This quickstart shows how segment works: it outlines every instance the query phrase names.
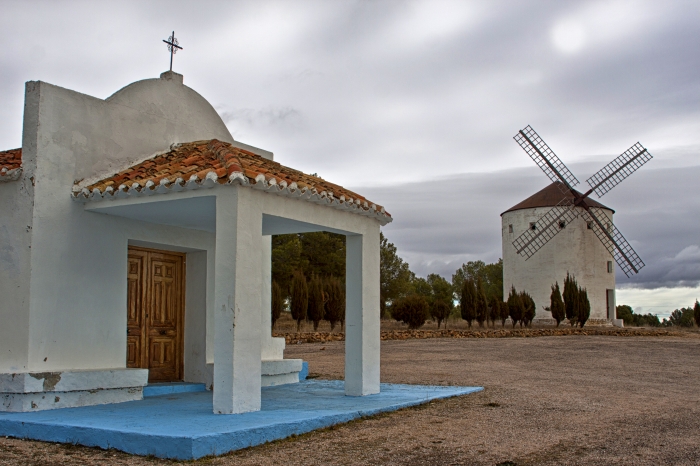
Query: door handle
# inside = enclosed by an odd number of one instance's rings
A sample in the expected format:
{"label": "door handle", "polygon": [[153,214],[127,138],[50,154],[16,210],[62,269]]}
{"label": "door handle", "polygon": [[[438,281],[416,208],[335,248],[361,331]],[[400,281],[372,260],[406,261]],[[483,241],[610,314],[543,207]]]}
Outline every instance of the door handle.
{"label": "door handle", "polygon": [[167,333],[167,331],[165,330],[160,330],[160,335],[166,335]]}

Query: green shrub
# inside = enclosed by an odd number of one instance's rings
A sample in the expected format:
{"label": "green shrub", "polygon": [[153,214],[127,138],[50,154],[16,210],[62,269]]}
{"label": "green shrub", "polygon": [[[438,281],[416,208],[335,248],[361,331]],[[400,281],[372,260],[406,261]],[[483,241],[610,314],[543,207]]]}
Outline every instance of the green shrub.
{"label": "green shrub", "polygon": [[627,305],[618,305],[616,308],[616,317],[623,320],[626,326],[643,327],[645,326],[656,327],[662,326],[659,320],[657,315],[647,314],[643,315],[639,314],[635,314],[631,307]]}
{"label": "green shrub", "polygon": [[422,296],[415,294],[401,298],[394,303],[391,308],[393,319],[406,323],[410,329],[417,329],[421,327],[429,317],[429,305],[426,299]]}
{"label": "green shrub", "polygon": [[430,307],[430,313],[432,317],[436,320],[439,328],[442,322],[446,320],[449,316],[451,312],[451,306],[442,300],[435,299]]}

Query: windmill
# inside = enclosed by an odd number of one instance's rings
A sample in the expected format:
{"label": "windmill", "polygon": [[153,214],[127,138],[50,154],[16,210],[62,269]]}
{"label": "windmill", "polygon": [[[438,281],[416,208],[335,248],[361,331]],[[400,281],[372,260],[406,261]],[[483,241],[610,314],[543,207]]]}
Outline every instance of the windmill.
{"label": "windmill", "polygon": [[559,186],[564,197],[530,228],[518,237],[512,243],[518,253],[527,260],[552,239],[567,224],[581,216],[612,256],[625,274],[629,277],[637,273],[645,264],[620,232],[597,207],[591,206],[587,199],[593,192],[600,198],[651,159],[652,155],[638,142],[585,181],[591,189],[582,194],[573,188],[580,182],[531,127],[527,126],[513,137],[516,141],[553,182]]}

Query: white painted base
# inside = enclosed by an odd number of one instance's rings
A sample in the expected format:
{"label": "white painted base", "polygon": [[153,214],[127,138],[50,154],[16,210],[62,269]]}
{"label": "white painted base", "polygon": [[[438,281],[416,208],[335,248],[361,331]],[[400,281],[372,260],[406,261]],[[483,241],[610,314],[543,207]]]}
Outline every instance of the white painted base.
{"label": "white painted base", "polygon": [[63,392],[17,393],[4,394],[0,395],[0,411],[11,412],[26,412],[96,405],[118,403],[143,399],[143,387],[126,388]]}
{"label": "white painted base", "polygon": [[281,359],[279,360],[266,360],[262,361],[262,386],[273,386],[299,382],[299,373],[302,369],[302,359]]}
{"label": "white painted base", "polygon": [[623,328],[624,326],[624,320],[622,319],[612,319],[612,322],[613,326]]}
{"label": "white painted base", "polygon": [[98,371],[64,371],[33,373],[0,373],[0,411],[21,412],[125,402],[142,399],[142,388],[147,384],[148,369],[114,369]]}
{"label": "white painted base", "polygon": [[[299,374],[302,369],[303,360],[299,359],[277,359],[273,360],[263,360],[261,363],[261,387],[281,385],[299,382]],[[213,364],[207,364],[208,372],[213,374]],[[211,382],[206,385],[211,388]],[[285,339],[280,339],[283,343]]]}

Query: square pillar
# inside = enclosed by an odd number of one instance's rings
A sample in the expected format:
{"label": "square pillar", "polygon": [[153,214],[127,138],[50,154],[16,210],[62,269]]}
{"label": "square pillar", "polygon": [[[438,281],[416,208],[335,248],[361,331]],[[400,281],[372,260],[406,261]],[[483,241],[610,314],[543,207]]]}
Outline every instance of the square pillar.
{"label": "square pillar", "polygon": [[262,247],[262,212],[252,196],[252,189],[244,187],[232,186],[216,189],[216,240],[214,284],[215,288],[214,299],[215,308],[213,412],[219,414],[232,414],[261,410],[261,337]]}
{"label": "square pillar", "polygon": [[285,344],[285,339],[280,337],[272,338],[272,331],[271,306],[272,270],[271,264],[272,254],[272,235],[267,235],[262,237],[262,311],[261,318],[262,360],[276,360],[283,359]]}
{"label": "square pillar", "polygon": [[345,335],[345,394],[349,396],[360,396],[379,393],[380,389],[380,277],[379,224],[369,229],[364,235],[346,235],[346,312]]}

